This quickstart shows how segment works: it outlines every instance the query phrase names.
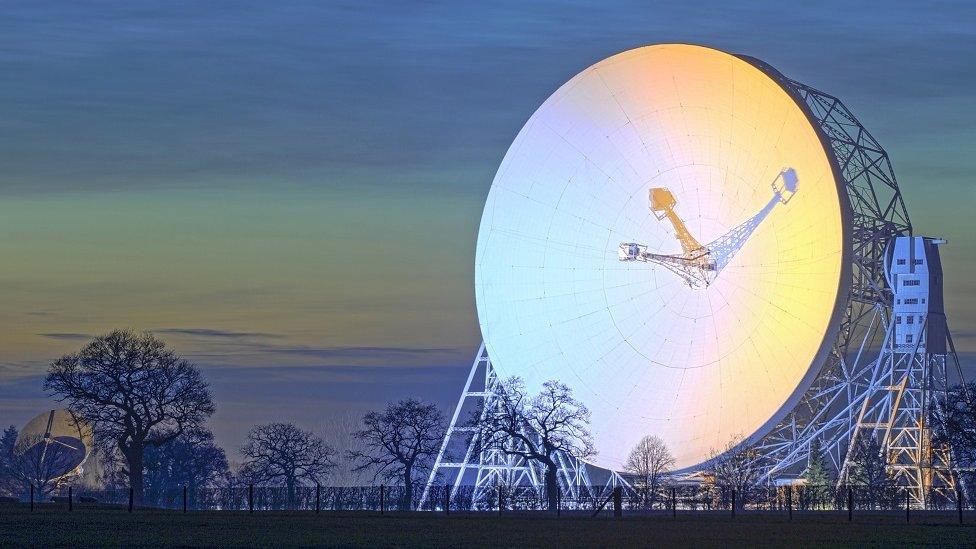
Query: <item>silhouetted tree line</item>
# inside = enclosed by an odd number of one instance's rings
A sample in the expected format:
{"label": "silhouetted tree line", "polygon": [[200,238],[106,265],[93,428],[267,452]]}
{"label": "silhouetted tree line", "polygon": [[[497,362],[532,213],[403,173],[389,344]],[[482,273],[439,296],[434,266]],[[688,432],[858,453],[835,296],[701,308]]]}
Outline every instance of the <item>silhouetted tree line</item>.
{"label": "silhouetted tree line", "polygon": [[[257,504],[307,508],[312,500],[325,507],[378,506],[417,508],[420,485],[428,479],[433,462],[442,448],[446,426],[445,416],[435,405],[408,398],[367,414],[347,436],[346,448],[336,448],[321,436],[288,421],[253,426],[240,446],[241,463],[233,467],[206,424],[216,408],[209,386],[198,368],[151,334],[119,330],[93,339],[79,351],[52,362],[44,385],[46,390],[92,428],[96,445],[83,478],[62,476],[66,468],[53,445],[42,457],[34,440],[17,441],[17,429],[12,426],[0,433],[0,495],[22,497],[30,484],[42,500],[70,482],[107,490],[132,488],[136,505],[154,504],[185,486],[192,506],[200,493],[223,494],[220,508],[240,508],[245,487],[257,486]],[[590,413],[565,384],[548,380],[537,394],[530,394],[518,377],[495,383],[493,408],[475,410],[466,424],[478,451],[488,449],[536,463],[544,470],[544,491],[536,494],[515,486],[505,488],[509,505],[556,507],[563,499],[557,478],[559,453],[585,459],[594,453],[589,427]],[[784,489],[760,485],[761,473],[756,448],[738,436],[713,453],[694,487],[676,485],[670,470],[676,462],[664,441],[650,433],[634,447],[625,464],[625,476],[633,489],[628,495],[627,506],[642,509],[664,509],[674,505],[680,492],[682,505],[705,509],[729,507],[733,492],[736,507],[781,505]],[[858,499],[873,507],[897,506],[898,491],[879,440],[869,437],[855,441],[844,482],[814,440],[800,485],[787,489],[797,508],[843,508],[841,484],[858,486]],[[964,470],[964,486],[975,486],[972,470],[976,464],[976,383],[956,388],[935,404],[933,448],[951,449],[954,461]],[[389,491],[329,485],[341,464],[353,475],[371,475],[373,483],[389,483]],[[461,503],[491,507],[492,502],[472,502],[460,490]]]}
{"label": "silhouetted tree line", "polygon": [[[58,458],[58,446],[39,445],[27,439],[17,443],[17,429],[11,426],[0,435],[0,495],[22,497],[32,484],[42,500],[67,483],[86,483],[88,487],[106,490],[132,490],[135,505],[155,503],[165,494],[170,498],[173,490],[185,487],[192,506],[196,496],[206,490],[240,491],[242,486],[283,487],[287,505],[294,506],[311,488],[327,483],[340,462],[339,452],[318,435],[286,421],[253,426],[239,448],[243,461],[232,470],[224,450],[216,445],[206,422],[216,410],[208,383],[195,365],[177,354],[152,334],[118,330],[93,339],[78,352],[63,356],[51,364],[43,387],[92,429],[96,446],[86,468],[98,470],[84,479],[63,476],[70,468]],[[425,478],[445,432],[444,416],[436,406],[409,398],[364,416],[359,430],[351,434],[360,443],[345,454],[355,471],[374,474],[374,479],[401,484],[401,490],[391,490],[403,509],[415,506],[414,488],[420,478]],[[347,494],[333,486],[328,492],[338,504]],[[40,451],[30,450],[45,446],[43,458]]]}

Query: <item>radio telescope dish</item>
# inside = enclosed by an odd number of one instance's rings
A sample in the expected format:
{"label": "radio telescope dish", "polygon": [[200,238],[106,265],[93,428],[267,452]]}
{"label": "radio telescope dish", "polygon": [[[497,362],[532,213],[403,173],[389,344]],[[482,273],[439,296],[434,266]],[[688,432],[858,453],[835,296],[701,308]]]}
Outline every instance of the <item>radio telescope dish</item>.
{"label": "radio telescope dish", "polygon": [[84,423],[76,418],[69,410],[59,409],[40,414],[27,423],[19,433],[15,443],[15,450],[18,455],[30,454],[37,466],[36,470],[43,473],[47,479],[51,481],[71,475],[79,471],[92,450],[92,430]]}
{"label": "radio telescope dish", "polygon": [[776,79],[748,61],[715,49],[688,45],[657,45],[626,51],[593,65],[571,79],[543,103],[518,134],[499,167],[488,196],[479,231],[476,261],[476,299],[481,329],[492,364],[500,377],[519,376],[533,393],[551,378],[567,384],[592,413],[591,427],[597,452],[589,463],[621,471],[632,448],[644,435],[658,435],[669,445],[679,470],[701,464],[736,436],[752,441],[772,429],[791,409],[814,380],[834,340],[849,288],[849,224],[845,191],[832,156],[802,106]]}

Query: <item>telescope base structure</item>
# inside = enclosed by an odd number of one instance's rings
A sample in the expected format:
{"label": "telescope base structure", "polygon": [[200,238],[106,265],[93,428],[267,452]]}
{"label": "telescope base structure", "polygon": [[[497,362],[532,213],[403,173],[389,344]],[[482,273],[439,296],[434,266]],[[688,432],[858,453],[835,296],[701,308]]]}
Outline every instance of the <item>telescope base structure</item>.
{"label": "telescope base structure", "polygon": [[[938,501],[954,501],[959,480],[953,468],[951,449],[931,445],[934,415],[939,413],[936,399],[947,394],[949,369],[953,367],[962,380],[961,371],[950,335],[946,332],[948,347],[944,354],[930,354],[922,344],[907,348],[898,341],[898,317],[879,305],[872,316],[853,361],[838,361],[839,369],[823,372],[818,393],[814,393],[822,408],[802,422],[795,413],[789,425],[781,425],[754,446],[763,472],[760,482],[774,485],[802,476],[810,457],[810,449],[815,440],[837,475],[837,484],[858,483],[854,456],[859,443],[873,438],[885,453],[891,485],[908,491],[913,508],[925,508]],[[496,509],[499,489],[508,495],[525,488],[544,495],[544,468],[538,463],[494,448],[478,449],[477,431],[463,415],[491,409],[495,384],[499,382],[483,343],[475,360],[421,498],[421,508],[426,508],[434,486],[445,485],[453,502],[462,486],[472,486],[472,510]],[[560,454],[558,479],[565,502],[602,500],[617,484],[629,489],[627,482],[615,471],[601,487],[592,485],[590,467],[574,458]],[[868,361],[868,346],[877,337],[883,337],[882,350]],[[920,329],[927,329],[928,317],[924,314]]]}
{"label": "telescope base structure", "polygon": [[[943,306],[941,261],[936,247],[944,241],[922,237],[900,236],[891,239],[884,254],[885,287],[890,298],[883,294],[847,328],[855,335],[847,340],[846,353],[835,347],[814,387],[788,419],[754,444],[757,465],[762,471],[760,482],[774,485],[802,477],[810,458],[811,447],[816,443],[836,474],[838,485],[863,483],[857,469],[857,454],[872,438],[882,453],[890,486],[907,491],[913,506],[919,509],[955,500],[959,475],[954,472],[951,448],[933,447],[932,434],[938,423],[939,397],[948,397],[950,368],[963,383],[962,371],[946,322]],[[489,508],[496,503],[499,487],[508,493],[525,486],[542,495],[544,470],[539,464],[496,448],[479,449],[476,430],[472,425],[472,413],[482,413],[497,405],[494,395],[498,379],[483,343],[479,350],[421,500],[423,505],[435,484],[448,484],[453,501],[461,485],[473,485],[472,507]],[[598,494],[590,482],[591,468],[578,460],[560,454],[559,484],[568,502],[602,497],[615,486],[628,484],[614,471]],[[458,461],[450,460],[453,455],[464,456]]]}
{"label": "telescope base structure", "polygon": [[822,408],[804,419],[797,413],[756,445],[757,454],[764,465],[764,479],[769,482],[801,477],[810,459],[810,447],[816,442],[836,475],[838,485],[859,482],[856,471],[855,452],[859,443],[874,439],[885,454],[889,476],[893,485],[909,491],[913,507],[926,508],[937,498],[947,501],[954,501],[958,479],[953,467],[950,449],[933,447],[931,443],[934,417],[939,413],[936,398],[947,394],[949,365],[959,366],[954,351],[940,355],[922,352],[899,352],[890,345],[895,320],[879,308],[874,319],[885,339],[885,349],[874,359],[863,363],[838,361],[840,368],[823,376],[822,381],[833,380],[834,386],[823,385],[811,397],[819,399]]}
{"label": "telescope base structure", "polygon": [[[852,456],[859,443],[873,437],[881,446],[890,481],[908,492],[914,506],[926,506],[955,489],[960,481],[954,469],[951,449],[932,447],[932,423],[939,413],[938,398],[947,394],[949,368],[954,367],[960,384],[964,382],[942,307],[942,272],[937,247],[943,241],[912,236],[912,225],[886,151],[838,98],[791,79],[758,59],[739,55],[777,81],[804,110],[832,158],[836,177],[843,182],[849,224],[851,285],[831,349],[824,360],[819,374],[792,411],[769,432],[749,439],[762,474],[759,482],[774,484],[801,478],[808,464],[811,445],[818,444],[841,484],[856,481],[856,466]],[[496,450],[476,452],[475,432],[460,417],[462,408],[476,409],[478,403],[491,407],[490,392],[498,381],[482,343],[422,498],[426,501],[435,480],[450,485],[453,495],[462,484],[475,484],[475,506],[496,486],[526,485],[541,488],[542,469]],[[562,460],[558,478],[563,492],[577,498],[590,485],[589,476],[597,471],[568,458]],[[619,249],[620,260],[639,260],[640,247],[624,243]],[[656,197],[651,193],[652,211],[672,206],[666,196]],[[611,472],[608,484],[624,482],[620,476]],[[460,461],[448,459],[456,445]]]}
{"label": "telescope base structure", "polygon": [[886,286],[891,298],[879,300],[858,328],[858,345],[847,359],[835,350],[817,385],[799,410],[757,445],[768,479],[796,477],[805,469],[811,446],[816,440],[837,474],[838,484],[859,482],[855,456],[862,444],[873,439],[883,452],[890,483],[909,492],[912,505],[923,509],[933,503],[955,500],[958,477],[953,468],[951,448],[933,447],[931,440],[941,412],[937,398],[948,396],[950,368],[954,370],[958,383],[965,382],[946,322],[943,306],[941,263],[937,246],[945,241],[922,237],[900,236],[890,240],[885,260]]}
{"label": "telescope base structure", "polygon": [[[464,486],[472,486],[471,504],[472,510],[498,509],[500,491],[508,495],[527,490],[541,497],[545,494],[545,467],[538,462],[505,452],[502,448],[480,448],[477,429],[473,427],[470,421],[475,413],[483,418],[486,411],[498,405],[495,391],[499,381],[483,342],[472,365],[466,382],[420,500],[420,509],[436,508],[442,503],[433,501],[434,486],[445,486],[450,492],[450,501],[457,501],[458,490]],[[592,485],[588,465],[574,457],[559,453],[557,457],[559,468],[557,475],[561,497],[568,507],[607,496],[617,485],[628,486],[617,473],[611,473],[602,489]],[[516,445],[517,441],[512,440],[509,444]]]}

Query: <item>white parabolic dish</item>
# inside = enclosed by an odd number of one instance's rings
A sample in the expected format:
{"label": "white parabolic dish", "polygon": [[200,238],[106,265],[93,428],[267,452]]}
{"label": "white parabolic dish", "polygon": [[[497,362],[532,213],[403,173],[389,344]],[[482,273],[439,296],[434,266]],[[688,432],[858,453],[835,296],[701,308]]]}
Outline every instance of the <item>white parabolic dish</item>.
{"label": "white parabolic dish", "polygon": [[20,430],[15,443],[15,451],[19,454],[33,452],[31,463],[44,464],[36,466],[52,481],[73,474],[79,471],[93,449],[92,429],[68,410],[59,409],[44,412],[36,416]]}
{"label": "white parabolic dish", "polygon": [[[687,45],[654,45],[624,52],[592,65],[559,88],[529,119],[510,147],[493,181],[481,220],[476,257],[476,298],[481,330],[494,367],[501,377],[520,376],[531,393],[552,378],[567,384],[592,413],[591,427],[597,452],[590,464],[622,471],[629,451],[645,435],[658,435],[671,447],[678,470],[700,464],[737,436],[752,440],[772,428],[795,404],[816,375],[836,335],[836,326],[849,286],[843,267],[847,253],[844,201],[832,159],[804,110],[771,76],[741,58],[709,48]],[[621,243],[641,244],[644,260],[624,260]],[[658,202],[651,211],[650,189],[658,189]]]}

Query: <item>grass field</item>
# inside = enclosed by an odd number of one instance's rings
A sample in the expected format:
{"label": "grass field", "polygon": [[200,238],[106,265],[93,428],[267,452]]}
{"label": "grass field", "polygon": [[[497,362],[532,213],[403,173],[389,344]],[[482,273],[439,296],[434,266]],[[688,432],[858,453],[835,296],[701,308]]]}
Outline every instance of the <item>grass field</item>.
{"label": "grass field", "polygon": [[945,546],[976,547],[976,515],[965,519],[972,524],[958,525],[955,513],[914,513],[911,524],[906,524],[904,514],[860,514],[849,524],[846,514],[795,514],[792,521],[780,514],[740,514],[733,520],[727,513],[663,515],[625,517],[619,520],[607,517],[530,515],[422,514],[333,513],[293,512],[192,512],[185,514],[173,511],[137,510],[130,515],[124,509],[77,506],[70,514],[63,506],[41,505],[32,514],[25,505],[0,504],[0,543],[4,546],[155,546],[281,547],[285,546],[450,547],[517,547],[764,546]]}

